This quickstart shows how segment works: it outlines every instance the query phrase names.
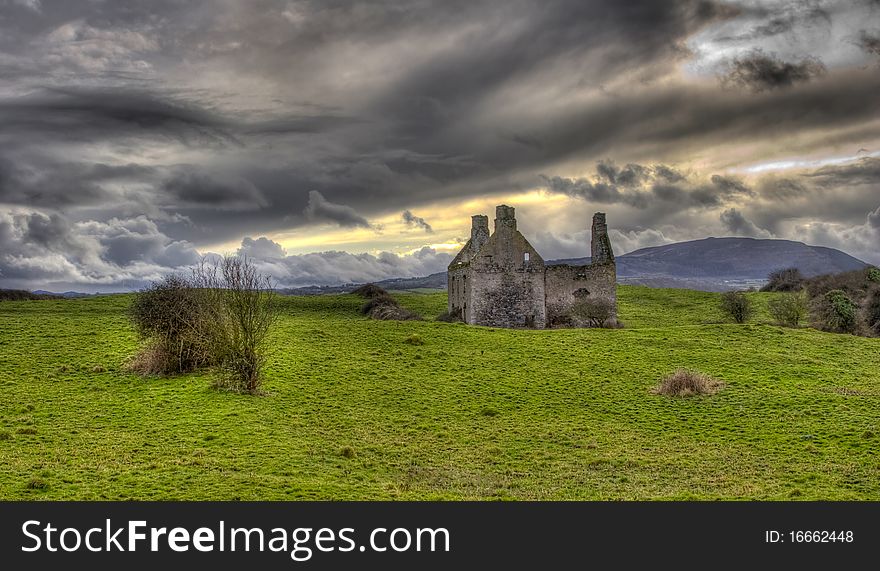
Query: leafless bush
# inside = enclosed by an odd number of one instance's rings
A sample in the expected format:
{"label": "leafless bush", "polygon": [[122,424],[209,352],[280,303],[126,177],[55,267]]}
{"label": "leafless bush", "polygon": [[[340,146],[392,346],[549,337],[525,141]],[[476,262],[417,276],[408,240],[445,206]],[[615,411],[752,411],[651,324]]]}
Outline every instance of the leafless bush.
{"label": "leafless bush", "polygon": [[809,306],[809,299],[805,291],[800,291],[796,292],[789,292],[783,293],[768,302],[768,310],[771,315],[778,324],[791,327],[797,327],[803,322],[807,315]]}
{"label": "leafless bush", "polygon": [[375,284],[369,283],[361,286],[353,290],[351,293],[367,299],[383,296],[388,296],[388,292]]}
{"label": "leafless bush", "polygon": [[435,318],[435,321],[447,322],[451,323],[458,322],[462,322],[463,318],[462,313],[460,308],[456,308],[451,311],[447,310],[442,313]]}
{"label": "leafless bush", "polygon": [[394,320],[398,321],[421,320],[421,316],[401,306],[397,300],[389,295],[385,294],[370,299],[361,307],[361,313],[368,316],[373,319],[382,320]]}
{"label": "leafless bush", "polygon": [[210,353],[219,372],[218,387],[256,395],[261,390],[262,372],[266,358],[268,335],[277,317],[276,307],[277,297],[270,278],[261,274],[250,260],[241,256],[225,256],[212,262],[205,260],[193,271],[192,283],[205,298],[203,318],[205,338],[210,346]]}
{"label": "leafless bush", "polygon": [[700,395],[711,395],[717,393],[720,389],[724,387],[724,383],[703,373],[702,373],[681,368],[663,378],[660,383],[652,392],[659,395],[682,397]]}
{"label": "leafless bush", "polygon": [[768,277],[768,283],[760,290],[766,292],[789,292],[798,291],[802,289],[804,285],[804,277],[798,268],[787,268],[772,272]]}
{"label": "leafless bush", "polygon": [[571,316],[576,320],[586,324],[590,327],[596,327],[600,328],[613,326],[613,320],[615,313],[615,304],[610,300],[602,298],[589,298],[576,301],[570,312]]}
{"label": "leafless bush", "polygon": [[880,288],[879,288],[872,291],[867,300],[864,311],[865,315],[865,322],[870,331],[876,335],[880,335]]}
{"label": "leafless bush", "polygon": [[721,297],[721,309],[723,313],[739,324],[745,323],[753,315],[754,311],[753,305],[750,298],[746,296],[743,292],[735,292],[725,292]]}
{"label": "leafless bush", "polygon": [[155,341],[145,343],[136,354],[126,363],[125,368],[128,371],[143,376],[155,376],[168,374],[173,371],[175,360],[172,355],[169,355],[166,349],[162,344]]}

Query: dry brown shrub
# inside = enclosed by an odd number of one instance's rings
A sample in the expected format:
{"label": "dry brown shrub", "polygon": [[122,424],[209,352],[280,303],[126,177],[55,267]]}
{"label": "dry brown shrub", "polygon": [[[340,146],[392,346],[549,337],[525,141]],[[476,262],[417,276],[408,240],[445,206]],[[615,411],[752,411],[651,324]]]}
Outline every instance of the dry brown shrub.
{"label": "dry brown shrub", "polygon": [[701,372],[681,368],[663,378],[659,385],[652,390],[653,394],[668,396],[685,397],[699,395],[711,395],[716,393],[724,387],[724,383]]}

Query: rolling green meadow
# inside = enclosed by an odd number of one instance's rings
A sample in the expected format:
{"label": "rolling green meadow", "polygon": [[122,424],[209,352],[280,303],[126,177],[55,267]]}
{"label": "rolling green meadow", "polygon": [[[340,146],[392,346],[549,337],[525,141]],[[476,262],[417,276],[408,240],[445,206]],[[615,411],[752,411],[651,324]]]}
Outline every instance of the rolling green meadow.
{"label": "rolling green meadow", "polygon": [[[503,330],[432,321],[446,307],[446,293],[396,293],[403,305],[429,318],[421,322],[373,321],[359,314],[362,299],[349,295],[282,297],[262,396],[247,396],[214,390],[209,372],[166,378],[142,378],[125,372],[125,362],[136,350],[138,340],[125,315],[130,296],[0,303],[0,499],[151,500],[435,500],[624,500],[645,499],[880,500],[880,340],[777,327],[761,312],[747,325],[723,323],[716,293],[620,286],[621,330]],[[679,367],[694,368],[723,381],[726,387],[713,396],[674,398],[650,394],[662,376]],[[762,308],[772,294],[751,294]],[[404,342],[412,333],[422,337],[422,346]]]}

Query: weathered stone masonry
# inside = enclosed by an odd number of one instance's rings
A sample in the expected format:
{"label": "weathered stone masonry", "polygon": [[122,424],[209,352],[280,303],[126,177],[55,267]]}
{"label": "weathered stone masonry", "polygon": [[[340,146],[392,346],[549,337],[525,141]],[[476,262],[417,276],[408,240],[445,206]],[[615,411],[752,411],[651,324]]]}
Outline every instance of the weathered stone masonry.
{"label": "weathered stone masonry", "polygon": [[514,208],[502,204],[496,208],[495,232],[489,235],[488,216],[472,216],[471,238],[448,267],[448,311],[459,313],[464,321],[470,324],[503,327],[529,327],[542,328],[569,321],[572,306],[581,299],[602,299],[610,301],[616,309],[616,267],[604,213],[598,213],[593,216],[591,255],[591,264],[582,266],[548,265],[517,229]]}

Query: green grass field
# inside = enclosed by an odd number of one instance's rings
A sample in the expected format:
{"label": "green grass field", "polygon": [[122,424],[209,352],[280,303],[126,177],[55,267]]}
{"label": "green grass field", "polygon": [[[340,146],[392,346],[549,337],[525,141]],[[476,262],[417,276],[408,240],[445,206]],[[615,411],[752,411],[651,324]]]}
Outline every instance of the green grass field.
{"label": "green grass field", "polygon": [[[367,320],[357,313],[362,300],[351,296],[284,297],[263,397],[243,396],[213,390],[209,373],[143,380],[122,370],[138,343],[124,316],[129,296],[110,296],[79,300],[0,303],[0,499],[256,500],[261,499],[831,499],[880,500],[880,340],[775,327],[761,314],[747,325],[722,324],[715,293],[620,287],[620,314],[627,328],[616,330],[504,330],[434,322],[383,322]],[[717,396],[682,399],[649,394],[661,377],[679,366],[697,369],[723,380],[727,385]],[[445,294],[401,294],[402,304],[431,318],[445,309]],[[421,347],[403,343],[412,332],[425,339]],[[753,294],[760,304],[771,294]]]}

